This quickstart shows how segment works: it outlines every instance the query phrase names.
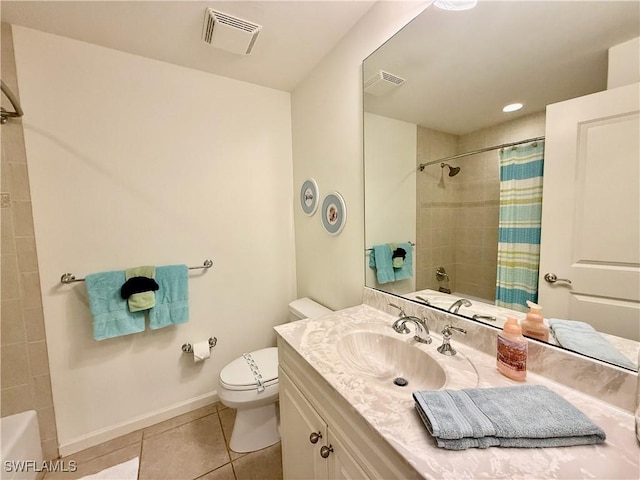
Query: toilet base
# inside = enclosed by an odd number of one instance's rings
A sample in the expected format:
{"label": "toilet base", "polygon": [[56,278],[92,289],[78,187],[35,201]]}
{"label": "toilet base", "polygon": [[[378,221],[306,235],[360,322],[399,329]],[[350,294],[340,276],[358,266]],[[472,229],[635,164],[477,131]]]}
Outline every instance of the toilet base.
{"label": "toilet base", "polygon": [[272,445],[280,441],[280,436],[278,428],[278,416],[277,403],[273,403],[255,408],[237,410],[234,426],[229,444],[229,448],[235,452],[240,453],[246,453],[262,449]]}

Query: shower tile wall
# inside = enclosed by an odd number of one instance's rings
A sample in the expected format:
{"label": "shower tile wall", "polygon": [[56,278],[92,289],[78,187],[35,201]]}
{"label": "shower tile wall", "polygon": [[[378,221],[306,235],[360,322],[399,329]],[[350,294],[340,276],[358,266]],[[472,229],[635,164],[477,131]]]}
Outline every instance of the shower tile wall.
{"label": "shower tile wall", "polygon": [[[453,179],[444,174],[438,163],[427,167],[417,174],[417,201],[416,210],[417,214],[416,277],[416,289],[421,290],[427,288],[437,290],[439,286],[435,273],[437,268],[442,266],[451,274],[455,269],[455,256],[456,192],[453,187]],[[456,154],[458,141],[457,136],[418,126],[417,133],[417,164]],[[455,275],[450,275],[451,280],[448,286],[454,292],[456,279]]]}
{"label": "shower tile wall", "polygon": [[[11,120],[1,127],[1,185],[2,199],[0,215],[1,223],[1,293],[0,297],[1,313],[0,354],[1,358],[0,413],[2,417],[29,410],[37,410],[44,456],[47,460],[58,457],[56,426],[51,387],[35,240],[22,124],[21,120]],[[11,27],[3,23],[1,27],[1,78],[16,96],[18,96]]]}
{"label": "shower tile wall", "polygon": [[[430,165],[418,176],[417,193],[417,223],[418,251],[416,280],[418,289],[428,288],[438,290],[439,284],[435,276],[435,269],[439,266],[444,266],[450,276],[449,289],[493,302],[495,298],[499,209],[499,168],[498,151],[491,151],[451,161],[452,166],[461,166],[461,172],[455,177],[448,177],[448,169],[442,170],[439,164]],[[437,131],[418,126],[418,164],[457,154],[500,144],[544,135],[545,123],[545,112],[539,112],[508,122],[460,136]]]}

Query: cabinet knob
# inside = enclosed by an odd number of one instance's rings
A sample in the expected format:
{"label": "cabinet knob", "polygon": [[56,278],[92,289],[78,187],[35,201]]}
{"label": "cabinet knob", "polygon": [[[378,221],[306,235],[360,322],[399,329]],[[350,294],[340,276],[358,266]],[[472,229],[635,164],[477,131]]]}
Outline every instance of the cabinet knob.
{"label": "cabinet knob", "polygon": [[322,446],[320,450],[320,454],[322,458],[328,458],[330,454],[334,451],[331,444],[327,447],[328,446]]}
{"label": "cabinet knob", "polygon": [[310,435],[309,440],[312,444],[316,444],[322,437],[322,435],[320,431],[318,432],[312,432]]}

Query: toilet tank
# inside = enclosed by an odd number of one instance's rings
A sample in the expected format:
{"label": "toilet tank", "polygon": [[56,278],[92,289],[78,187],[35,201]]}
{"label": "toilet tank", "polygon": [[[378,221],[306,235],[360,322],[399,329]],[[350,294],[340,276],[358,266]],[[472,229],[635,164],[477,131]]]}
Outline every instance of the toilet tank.
{"label": "toilet tank", "polygon": [[306,297],[289,302],[289,321],[295,321],[308,318],[315,318],[333,311],[316,302]]}

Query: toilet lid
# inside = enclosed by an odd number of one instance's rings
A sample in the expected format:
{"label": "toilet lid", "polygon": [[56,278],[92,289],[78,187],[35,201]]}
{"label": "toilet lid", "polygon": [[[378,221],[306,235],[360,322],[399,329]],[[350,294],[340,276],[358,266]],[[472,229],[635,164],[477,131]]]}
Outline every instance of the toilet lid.
{"label": "toilet lid", "polygon": [[[257,388],[256,380],[254,370],[260,374],[263,385],[268,386],[268,382],[274,383],[273,380],[277,380],[278,374],[278,352],[276,346],[263,349],[251,352],[234,360],[224,367],[220,373],[220,379],[223,384],[229,387],[234,387]],[[250,364],[251,358],[255,366],[253,370]]]}

